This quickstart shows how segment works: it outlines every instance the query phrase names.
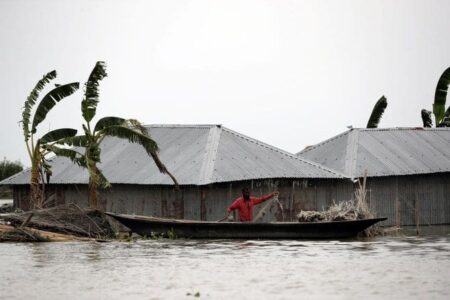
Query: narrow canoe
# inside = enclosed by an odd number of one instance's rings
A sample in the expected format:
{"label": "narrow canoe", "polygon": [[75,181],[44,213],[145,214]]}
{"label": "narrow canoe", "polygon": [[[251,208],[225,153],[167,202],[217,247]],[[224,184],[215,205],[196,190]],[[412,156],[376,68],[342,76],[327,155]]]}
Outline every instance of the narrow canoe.
{"label": "narrow canoe", "polygon": [[106,213],[127,227],[133,232],[143,236],[162,235],[166,236],[171,234],[179,238],[224,239],[326,239],[355,237],[360,232],[373,225],[378,222],[386,220],[388,218],[377,218],[360,220],[344,221],[322,222],[271,222],[267,223],[235,222],[223,222],[165,219],[152,217],[133,215]]}

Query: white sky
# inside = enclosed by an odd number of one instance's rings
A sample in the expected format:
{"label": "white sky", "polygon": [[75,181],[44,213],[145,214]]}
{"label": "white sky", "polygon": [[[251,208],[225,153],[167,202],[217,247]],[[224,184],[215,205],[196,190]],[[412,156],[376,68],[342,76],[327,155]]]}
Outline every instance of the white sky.
{"label": "white sky", "polygon": [[[0,98],[1,104],[0,159],[21,160],[25,165],[29,165],[19,121],[23,104],[30,91],[43,74],[54,69],[58,70],[58,83],[77,81],[84,83],[97,60],[107,61],[109,77],[101,83],[101,99],[96,116],[113,115],[136,118],[147,124],[219,124],[294,153],[346,130],[346,126],[362,127],[366,125],[374,103],[384,94],[389,103],[379,127],[422,126],[420,110],[427,107],[430,111],[439,75],[450,65],[450,1],[316,1],[243,1],[42,1],[0,0]],[[40,133],[62,127],[81,128],[80,102],[83,94],[79,92],[57,105],[40,127]]]}

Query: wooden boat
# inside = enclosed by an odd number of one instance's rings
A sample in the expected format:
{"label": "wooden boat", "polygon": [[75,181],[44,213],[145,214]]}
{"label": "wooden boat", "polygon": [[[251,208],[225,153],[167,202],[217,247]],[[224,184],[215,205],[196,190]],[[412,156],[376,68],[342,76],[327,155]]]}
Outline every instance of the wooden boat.
{"label": "wooden boat", "polygon": [[237,222],[225,222],[203,221],[185,220],[167,219],[143,216],[106,213],[107,215],[111,216],[134,232],[142,236],[166,236],[171,235],[181,238],[222,239],[321,239],[344,238],[354,237],[360,232],[378,222],[386,220],[388,218],[380,218],[346,221],[320,222],[271,222],[267,223]]}

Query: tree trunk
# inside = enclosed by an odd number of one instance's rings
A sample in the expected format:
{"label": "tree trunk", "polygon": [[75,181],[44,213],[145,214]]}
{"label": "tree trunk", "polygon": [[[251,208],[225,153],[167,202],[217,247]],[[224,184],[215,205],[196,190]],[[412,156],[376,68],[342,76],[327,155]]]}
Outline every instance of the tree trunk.
{"label": "tree trunk", "polygon": [[96,184],[90,179],[89,182],[89,202],[90,208],[97,209],[98,207],[98,196]]}
{"label": "tree trunk", "polygon": [[39,160],[34,159],[31,170],[31,174],[30,195],[30,208],[33,209],[42,209],[43,203],[43,197],[40,183],[39,178]]}
{"label": "tree trunk", "polygon": [[97,209],[98,209],[98,191],[97,193],[98,185],[98,173],[97,168],[95,164],[90,166],[89,191],[89,204],[90,208]]}

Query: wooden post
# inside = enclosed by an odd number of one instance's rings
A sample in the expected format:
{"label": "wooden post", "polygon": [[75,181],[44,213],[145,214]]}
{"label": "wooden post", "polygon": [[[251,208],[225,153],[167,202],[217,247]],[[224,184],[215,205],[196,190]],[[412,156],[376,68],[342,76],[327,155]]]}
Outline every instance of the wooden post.
{"label": "wooden post", "polygon": [[202,189],[204,190],[201,190],[201,194],[200,211],[200,220],[205,221],[206,219],[206,190]]}
{"label": "wooden post", "polygon": [[419,230],[420,222],[420,203],[417,192],[416,190],[415,197],[415,216],[416,234],[418,235],[420,234]]}
{"label": "wooden post", "polygon": [[161,217],[165,217],[166,219],[168,216],[168,214],[167,199],[163,189],[160,193],[161,195]]}
{"label": "wooden post", "polygon": [[289,212],[290,210],[290,221],[293,221],[294,219],[294,209],[295,195],[295,180],[292,180],[292,188],[291,192],[290,207]]}
{"label": "wooden post", "polygon": [[395,211],[396,217],[395,215],[396,221],[395,219],[397,228],[398,227],[401,227],[400,210],[399,190],[398,183],[398,177],[396,177],[396,181],[395,198]]}

